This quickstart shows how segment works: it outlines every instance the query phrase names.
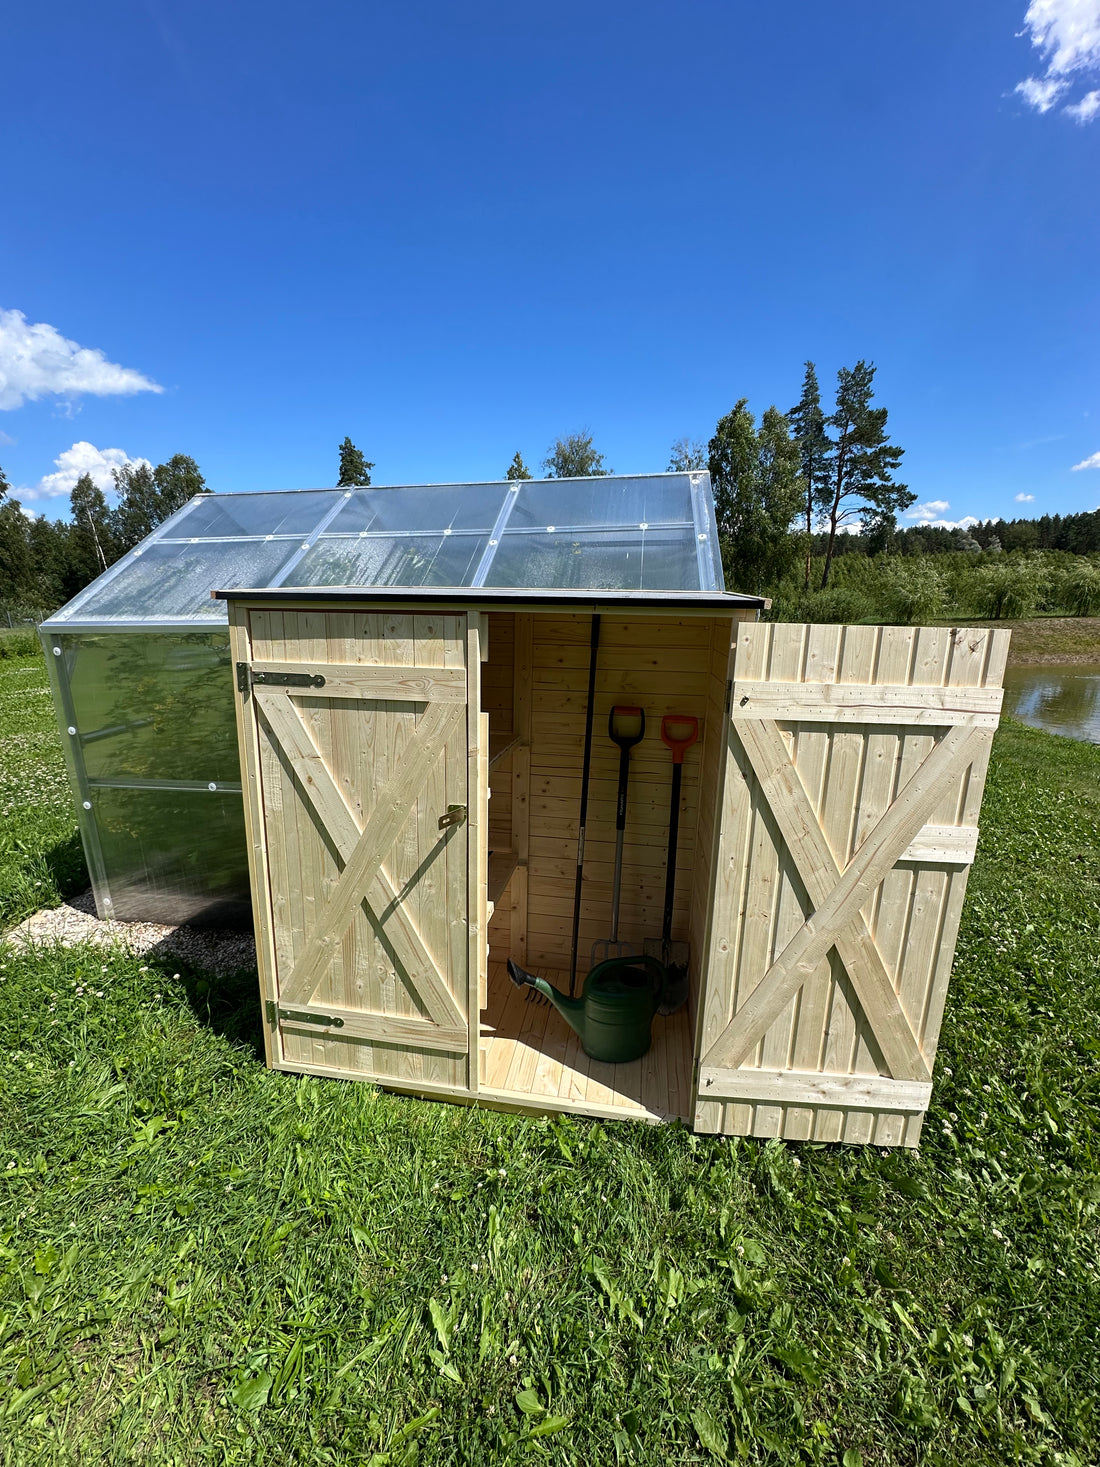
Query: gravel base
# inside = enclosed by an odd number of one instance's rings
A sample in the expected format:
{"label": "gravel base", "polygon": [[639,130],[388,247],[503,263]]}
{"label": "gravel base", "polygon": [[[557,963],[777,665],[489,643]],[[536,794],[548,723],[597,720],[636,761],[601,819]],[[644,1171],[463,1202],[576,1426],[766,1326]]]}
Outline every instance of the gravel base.
{"label": "gravel base", "polygon": [[256,968],[255,944],[251,934],[194,927],[100,920],[96,915],[93,894],[89,891],[56,908],[40,910],[0,937],[0,942],[24,948],[40,944],[61,943],[64,947],[86,942],[106,948],[122,948],[135,955],[181,959],[193,967],[217,976]]}

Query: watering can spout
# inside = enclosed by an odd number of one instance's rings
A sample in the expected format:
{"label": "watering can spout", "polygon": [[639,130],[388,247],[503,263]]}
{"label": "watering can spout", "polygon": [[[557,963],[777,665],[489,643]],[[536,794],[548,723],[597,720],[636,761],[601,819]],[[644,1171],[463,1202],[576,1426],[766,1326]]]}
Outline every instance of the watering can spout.
{"label": "watering can spout", "polygon": [[573,998],[563,993],[546,980],[527,971],[510,958],[507,965],[512,982],[520,987],[529,986],[548,999],[567,1021],[584,1043],[585,1037],[585,1004],[583,998]]}

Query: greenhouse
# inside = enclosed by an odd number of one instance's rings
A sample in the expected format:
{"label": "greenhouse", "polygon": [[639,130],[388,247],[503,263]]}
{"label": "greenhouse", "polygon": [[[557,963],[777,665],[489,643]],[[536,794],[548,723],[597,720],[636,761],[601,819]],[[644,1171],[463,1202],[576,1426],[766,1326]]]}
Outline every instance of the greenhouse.
{"label": "greenhouse", "polygon": [[249,881],[226,609],[213,590],[309,587],[514,588],[562,592],[721,593],[723,582],[709,475],[672,473],[647,476],[205,495],[196,497],[47,621],[41,629],[99,915],[124,920],[245,924],[250,920]]}

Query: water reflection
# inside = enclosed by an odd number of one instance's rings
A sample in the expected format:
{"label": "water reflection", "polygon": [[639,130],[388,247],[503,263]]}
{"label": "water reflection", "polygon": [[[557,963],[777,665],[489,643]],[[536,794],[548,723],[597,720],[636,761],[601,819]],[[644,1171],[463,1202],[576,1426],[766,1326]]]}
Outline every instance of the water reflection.
{"label": "water reflection", "polygon": [[1100,744],[1100,664],[1065,666],[1015,667],[1006,671],[1004,711],[1034,727],[1080,740]]}

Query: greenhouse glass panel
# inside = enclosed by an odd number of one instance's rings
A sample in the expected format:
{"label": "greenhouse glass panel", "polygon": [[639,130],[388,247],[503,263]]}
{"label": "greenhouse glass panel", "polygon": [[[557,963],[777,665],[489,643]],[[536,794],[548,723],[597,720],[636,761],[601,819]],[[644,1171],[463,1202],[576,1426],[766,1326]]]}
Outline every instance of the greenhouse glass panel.
{"label": "greenhouse glass panel", "polygon": [[468,586],[489,540],[486,534],[416,535],[395,537],[369,534],[361,536],[322,536],[284,579],[285,586],[351,585],[406,586]]}
{"label": "greenhouse glass panel", "polygon": [[508,521],[509,529],[538,529],[547,533],[584,527],[622,527],[661,524],[694,527],[693,510],[688,475],[670,475],[651,478],[600,477],[578,480],[525,481],[521,486],[518,501]]}
{"label": "greenhouse glass panel", "polygon": [[88,780],[103,778],[176,780],[238,784],[240,778],[232,695],[232,680],[227,632],[208,633],[177,634],[129,632],[83,635],[64,639],[73,715]]}
{"label": "greenhouse glass panel", "polygon": [[698,590],[698,560],[694,529],[681,530],[637,531],[630,533],[610,531],[576,531],[567,537],[558,533],[505,532],[485,584],[492,586],[524,586],[544,588],[607,590]]}
{"label": "greenhouse glass panel", "polygon": [[225,607],[212,600],[209,592],[216,587],[244,587],[269,584],[291,553],[294,540],[198,541],[152,541],[113,578],[108,572],[79,603],[64,609],[50,620],[64,622],[71,615],[83,625],[93,622],[184,619],[191,621],[225,621]]}
{"label": "greenhouse glass panel", "polygon": [[331,534],[371,532],[412,533],[441,533],[445,530],[489,532],[493,527],[508,492],[504,484],[453,485],[357,491],[326,529]]}
{"label": "greenhouse glass panel", "polygon": [[118,919],[169,922],[200,922],[206,925],[241,925],[251,916],[242,796],[239,792],[214,793],[175,789],[94,788],[91,794],[92,811],[106,868],[109,872],[113,916]]}
{"label": "greenhouse glass panel", "polygon": [[342,490],[305,491],[225,495],[210,494],[201,496],[189,506],[187,513],[169,527],[163,538],[179,538],[228,539],[245,536],[289,535],[298,539],[312,532],[324,515],[344,501]]}

